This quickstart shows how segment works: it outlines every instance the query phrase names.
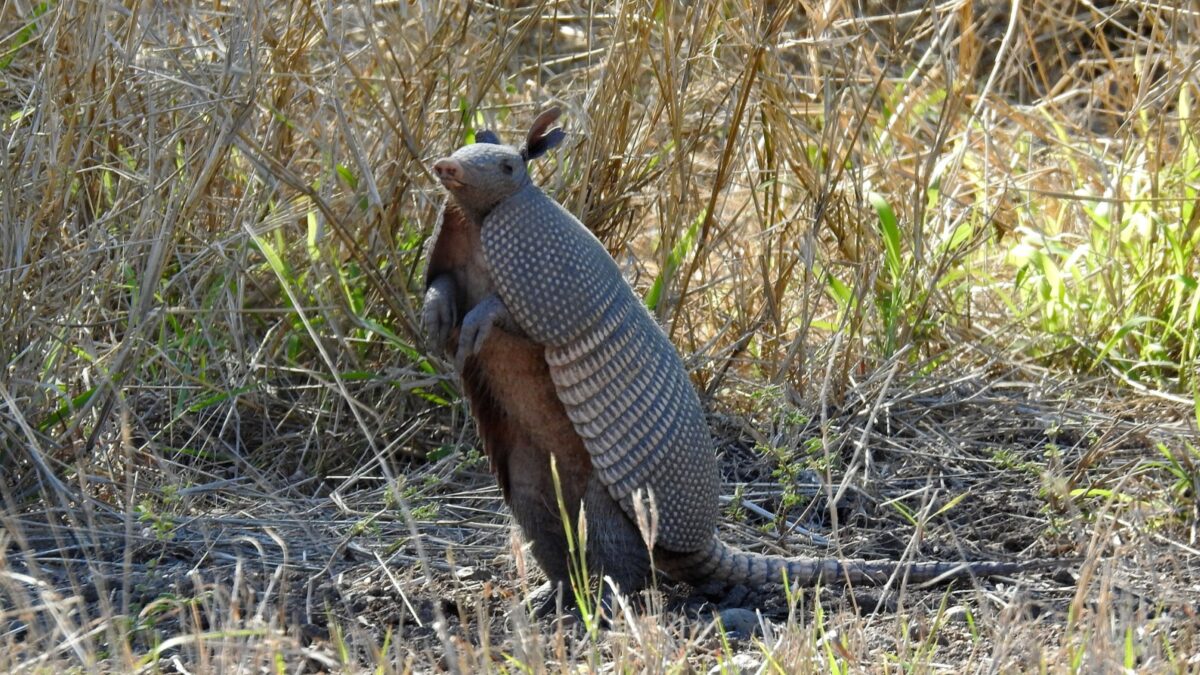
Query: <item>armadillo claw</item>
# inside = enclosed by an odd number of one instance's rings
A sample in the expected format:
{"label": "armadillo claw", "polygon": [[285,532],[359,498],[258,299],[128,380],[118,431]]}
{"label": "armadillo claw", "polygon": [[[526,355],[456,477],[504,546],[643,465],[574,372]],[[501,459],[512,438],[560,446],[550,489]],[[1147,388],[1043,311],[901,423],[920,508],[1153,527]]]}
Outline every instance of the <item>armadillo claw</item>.
{"label": "armadillo claw", "polygon": [[422,311],[422,322],[430,348],[439,351],[444,350],[454,325],[457,312],[453,293],[451,293],[447,283],[441,283],[445,276],[434,281],[427,290]]}

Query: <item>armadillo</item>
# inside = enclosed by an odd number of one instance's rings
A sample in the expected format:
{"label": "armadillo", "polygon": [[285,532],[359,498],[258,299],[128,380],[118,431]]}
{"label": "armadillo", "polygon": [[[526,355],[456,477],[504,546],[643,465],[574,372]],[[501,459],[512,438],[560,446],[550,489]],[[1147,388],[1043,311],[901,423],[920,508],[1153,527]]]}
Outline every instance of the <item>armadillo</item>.
{"label": "armadillo", "polygon": [[[504,145],[489,131],[432,166],[449,196],[430,246],[424,319],[434,341],[452,353],[486,450],[507,501],[536,558],[553,584],[568,581],[567,547],[553,487],[549,458],[554,455],[569,518],[576,518],[582,503],[587,524],[589,572],[610,577],[624,593],[640,589],[651,579],[650,566],[711,596],[733,587],[766,593],[782,584],[854,583],[883,584],[895,574],[914,582],[1009,574],[1045,566],[1046,561],[910,562],[768,556],[734,549],[717,538],[719,476],[713,441],[701,405],[676,349],[625,279],[602,243],[576,218],[531,181],[527,164],[562,141],[566,132],[553,126],[561,111],[551,108],[537,117],[521,147]],[[656,514],[649,550],[637,526],[639,501]]]}

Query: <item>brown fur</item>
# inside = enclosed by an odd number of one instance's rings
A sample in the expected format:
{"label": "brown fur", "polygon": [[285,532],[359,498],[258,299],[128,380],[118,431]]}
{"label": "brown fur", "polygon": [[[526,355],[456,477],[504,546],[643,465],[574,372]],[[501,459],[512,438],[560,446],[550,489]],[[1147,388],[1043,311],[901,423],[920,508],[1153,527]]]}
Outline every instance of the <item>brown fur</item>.
{"label": "brown fur", "polygon": [[[427,287],[436,278],[444,274],[452,275],[455,283],[459,323],[466,313],[493,290],[492,279],[482,252],[479,227],[470,221],[452,201],[448,201],[443,210],[440,221],[432,236],[426,251],[427,266],[425,279]],[[444,347],[452,354],[457,342],[456,333],[453,341]]]}

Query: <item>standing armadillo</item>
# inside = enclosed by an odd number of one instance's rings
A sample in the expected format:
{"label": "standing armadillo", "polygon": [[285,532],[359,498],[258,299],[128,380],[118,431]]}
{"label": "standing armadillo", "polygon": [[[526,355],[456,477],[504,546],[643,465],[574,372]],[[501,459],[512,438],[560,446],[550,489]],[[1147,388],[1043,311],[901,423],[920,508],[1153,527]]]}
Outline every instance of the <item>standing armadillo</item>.
{"label": "standing armadillo", "polygon": [[[716,537],[719,482],[714,448],[698,397],[671,342],[632,291],[603,245],[573,216],[531,182],[526,164],[563,141],[564,131],[550,128],[561,113],[553,108],[537,116],[521,148],[504,145],[489,131],[432,167],[450,195],[429,248],[424,320],[432,339],[453,354],[485,448],[504,495],[535,556],[552,583],[568,581],[567,547],[551,477],[550,456],[555,456],[569,517],[574,521],[582,503],[586,516],[589,572],[610,577],[626,593],[642,588],[650,578],[650,563],[671,578],[690,583],[709,595],[737,585],[756,592],[779,586],[785,576],[790,583],[884,583],[895,573],[914,581],[1006,574],[1043,566],[1044,562],[917,562],[785,558],[748,553],[730,547]],[[651,558],[635,523],[635,495],[649,495],[658,514]]]}

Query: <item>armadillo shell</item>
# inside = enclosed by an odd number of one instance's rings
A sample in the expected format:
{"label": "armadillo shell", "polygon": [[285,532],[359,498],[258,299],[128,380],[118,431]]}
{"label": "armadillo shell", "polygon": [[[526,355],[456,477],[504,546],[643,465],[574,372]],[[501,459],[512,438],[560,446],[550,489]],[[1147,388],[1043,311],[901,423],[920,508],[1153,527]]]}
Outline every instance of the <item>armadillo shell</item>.
{"label": "armadillo shell", "polygon": [[716,525],[718,480],[714,450],[701,406],[674,347],[622,277],[618,268],[601,243],[573,216],[531,183],[495,208],[483,221],[482,246],[499,294],[515,321],[532,340],[546,346],[546,357],[558,395],[592,459],[593,467],[612,495],[636,523],[632,494],[640,487],[652,495],[657,512],[656,544],[671,551],[692,551],[709,546]]}

